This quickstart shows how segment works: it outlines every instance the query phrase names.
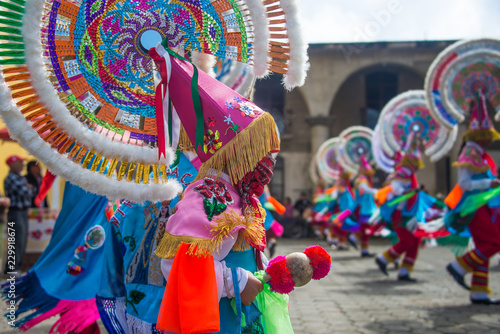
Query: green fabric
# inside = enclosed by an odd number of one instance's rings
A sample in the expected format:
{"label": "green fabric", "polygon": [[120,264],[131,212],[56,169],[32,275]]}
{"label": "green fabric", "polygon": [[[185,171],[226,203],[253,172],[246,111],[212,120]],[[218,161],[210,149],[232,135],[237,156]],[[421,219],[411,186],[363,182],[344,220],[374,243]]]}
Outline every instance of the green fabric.
{"label": "green fabric", "polygon": [[416,192],[417,191],[412,191],[404,195],[398,197],[394,199],[387,203],[387,205],[391,207],[396,205],[411,198]]}
{"label": "green fabric", "polygon": [[24,57],[24,51],[0,51],[0,56],[5,57]]}
{"label": "green fabric", "polygon": [[264,283],[264,290],[258,294],[256,300],[262,313],[263,322],[266,334],[294,334],[289,316],[288,307],[289,295],[277,293],[270,290],[270,285],[265,282],[264,278],[265,272],[263,271],[254,272],[255,277]]}
{"label": "green fabric", "polygon": [[23,42],[23,38],[19,36],[4,35],[0,35],[0,40],[7,40],[12,41]]}
{"label": "green fabric", "polygon": [[0,48],[3,49],[24,49],[24,44],[14,43],[0,43]]}
{"label": "green fabric", "polygon": [[13,59],[4,59],[0,60],[0,65],[21,65],[25,64],[25,62],[24,58],[17,58]]}
{"label": "green fabric", "polygon": [[7,17],[5,18],[10,18],[18,20],[22,20],[22,15],[15,13],[7,11],[0,11],[0,16]]}
{"label": "green fabric", "polygon": [[24,13],[24,8],[10,3],[4,1],[0,1],[0,7],[3,7],[20,13]]}
{"label": "green fabric", "polygon": [[13,20],[5,19],[0,19],[0,24],[3,24],[13,26],[20,27],[22,26],[22,22]]}
{"label": "green fabric", "polygon": [[473,213],[482,206],[486,205],[489,201],[495,197],[500,195],[500,187],[484,192],[473,195],[468,196],[465,200],[461,207],[460,212],[460,216],[463,217]]}
{"label": "green fabric", "polygon": [[436,241],[439,245],[447,248],[454,253],[455,256],[462,256],[467,252],[470,241],[470,238],[454,234],[444,237],[436,239]]}
{"label": "green fabric", "polygon": [[22,34],[21,30],[17,28],[7,27],[0,27],[0,32],[3,32],[11,34],[22,35]]}

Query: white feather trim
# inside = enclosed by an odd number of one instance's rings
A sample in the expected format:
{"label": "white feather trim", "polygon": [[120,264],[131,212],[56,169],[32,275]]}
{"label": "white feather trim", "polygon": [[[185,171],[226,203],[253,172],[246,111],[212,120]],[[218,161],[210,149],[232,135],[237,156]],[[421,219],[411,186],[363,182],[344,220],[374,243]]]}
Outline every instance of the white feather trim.
{"label": "white feather trim", "polygon": [[295,0],[280,0],[281,6],[285,14],[287,25],[288,35],[290,46],[290,59],[288,63],[288,71],[283,80],[284,85],[287,90],[290,90],[297,86],[303,86],[306,78],[306,74],[309,69],[308,55],[307,53],[308,45],[304,38],[302,31],[302,28],[298,12],[298,7]]}
{"label": "white feather trim", "polygon": [[216,63],[216,59],[215,56],[209,54],[201,53],[192,50],[191,55],[191,59],[194,64],[200,69],[209,75],[213,78],[215,78],[215,73],[213,69]]}
{"label": "white feather trim", "polygon": [[[59,98],[56,91],[46,76],[47,69],[42,58],[43,51],[40,37],[41,21],[45,0],[28,0],[25,9],[22,30],[25,46],[26,63],[29,70],[33,86],[37,93],[39,99],[45,105],[53,119],[68,135],[87,147],[93,149],[107,157],[116,157],[122,160],[147,163],[158,163],[158,148],[153,148],[141,147],[123,143],[111,141],[106,137],[87,129],[79,121],[72,117],[69,111],[64,104]],[[166,153],[166,165],[170,165],[175,160],[175,155],[172,149],[167,148]]]}

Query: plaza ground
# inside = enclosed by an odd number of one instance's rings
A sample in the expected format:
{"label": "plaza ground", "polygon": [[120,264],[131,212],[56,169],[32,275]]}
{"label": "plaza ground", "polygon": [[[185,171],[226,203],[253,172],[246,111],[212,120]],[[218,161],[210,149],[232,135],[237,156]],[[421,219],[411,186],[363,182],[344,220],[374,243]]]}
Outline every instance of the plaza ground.
{"label": "plaza ground", "polygon": [[[445,271],[445,265],[454,257],[448,249],[438,247],[422,249],[413,276],[420,280],[416,283],[403,283],[396,280],[397,272],[392,270],[389,277],[385,277],[377,268],[372,258],[361,259],[358,252],[353,249],[341,252],[328,249],[333,258],[333,272],[322,281],[314,281],[304,287],[298,288],[290,295],[290,317],[296,334],[365,333],[420,333],[424,334],[443,333],[500,333],[500,306],[470,306],[467,292],[455,284]],[[327,244],[311,239],[281,239],[277,248],[277,255],[304,250],[307,245],[320,244],[326,248]],[[500,270],[498,255],[492,262],[490,279],[494,297],[500,298]],[[372,252],[381,252],[390,245],[388,240],[372,240]],[[55,318],[29,331],[34,334],[47,334]],[[3,320],[0,325],[0,333],[15,333]],[[102,334],[107,332],[102,328]]]}

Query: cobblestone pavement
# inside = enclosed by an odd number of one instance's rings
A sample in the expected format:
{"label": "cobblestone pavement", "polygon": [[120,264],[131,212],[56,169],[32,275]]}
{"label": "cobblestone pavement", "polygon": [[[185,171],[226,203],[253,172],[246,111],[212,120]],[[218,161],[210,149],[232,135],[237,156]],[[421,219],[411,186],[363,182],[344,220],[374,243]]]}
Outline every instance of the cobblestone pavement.
{"label": "cobblestone pavement", "polygon": [[[322,281],[314,281],[305,287],[297,288],[290,296],[290,317],[296,334],[365,333],[420,333],[424,334],[443,333],[500,333],[500,306],[473,306],[469,304],[467,292],[457,286],[445,272],[444,267],[453,257],[451,252],[442,248],[428,248],[421,251],[413,276],[419,279],[419,283],[401,283],[396,280],[396,271],[392,270],[388,278],[379,272],[372,259],[361,259],[358,252],[353,249],[341,252],[328,250],[333,257],[333,272]],[[314,240],[296,240],[284,239],[279,241],[277,248],[277,255],[304,250],[309,244],[319,244]],[[492,262],[490,280],[494,296],[500,298],[500,268],[497,257]],[[34,334],[47,334],[55,319],[51,319],[29,331]],[[385,240],[373,240],[372,251],[380,252],[389,246],[389,242]],[[4,321],[0,322],[0,333],[15,333]],[[327,247],[324,243],[318,242],[321,246]],[[102,334],[107,332],[102,328]]]}
{"label": "cobblestone pavement", "polygon": [[[321,281],[314,282],[291,293],[290,302],[290,314],[295,333],[313,334],[334,333],[423,333],[427,334],[440,333],[500,333],[500,306],[471,306],[468,300],[468,293],[453,282],[444,269],[453,256],[449,250],[438,247],[421,250],[413,276],[420,280],[416,283],[397,282],[397,270],[390,271],[390,277],[385,277],[376,266],[372,258],[360,259],[358,251],[328,251],[333,257],[333,272]],[[303,250],[306,245],[317,242],[313,240],[280,240],[277,250],[280,254]],[[492,263],[490,279],[494,296],[500,298],[500,267],[496,257]],[[388,240],[373,240],[371,250],[378,253],[390,246]]]}

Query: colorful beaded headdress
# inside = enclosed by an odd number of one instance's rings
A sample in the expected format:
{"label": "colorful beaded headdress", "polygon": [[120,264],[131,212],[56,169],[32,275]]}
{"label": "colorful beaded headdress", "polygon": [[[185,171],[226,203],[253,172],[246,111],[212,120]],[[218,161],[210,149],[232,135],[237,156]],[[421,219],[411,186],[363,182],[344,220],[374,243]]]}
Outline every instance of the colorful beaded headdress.
{"label": "colorful beaded headdress", "polygon": [[488,106],[497,112],[496,118],[500,117],[500,40],[488,39],[479,39],[458,42],[450,46],[440,53],[431,66],[427,74],[425,85],[427,96],[430,102],[430,110],[444,125],[451,127],[465,120],[467,115],[471,116],[471,122],[468,130],[464,137],[467,140],[500,140],[500,134],[495,130],[488,114]]}
{"label": "colorful beaded headdress", "polygon": [[373,131],[369,128],[361,126],[355,126],[345,129],[339,136],[340,140],[338,149],[339,155],[339,162],[343,168],[352,174],[356,174],[359,172],[365,174],[373,174],[374,170],[371,166],[373,162],[372,147],[372,141]]}
{"label": "colorful beaded headdress", "polygon": [[289,89],[304,82],[307,65],[306,44],[302,39],[293,0],[214,0],[191,1],[187,0],[4,0],[0,5],[4,10],[0,11],[1,45],[0,112],[13,137],[55,173],[89,191],[115,198],[121,198],[125,193],[131,201],[160,201],[172,197],[182,188],[174,182],[166,183],[167,168],[175,159],[174,151],[166,147],[160,161],[158,152],[157,119],[155,100],[156,91],[153,60],[148,56],[148,50],[164,38],[168,38],[170,48],[187,57],[202,53],[250,64],[256,77],[264,76],[268,70],[284,74],[284,84]]}
{"label": "colorful beaded headdress", "polygon": [[[398,152],[405,152],[410,147],[413,142],[412,138],[421,142],[425,154],[430,157],[431,162],[437,161],[447,154],[452,148],[457,135],[457,126],[449,128],[445,126],[430,112],[425,95],[424,90],[416,90],[403,93],[393,98],[383,109],[380,115],[376,129],[376,134],[378,137],[374,142],[378,144],[375,150],[379,151],[379,155],[383,160],[384,165],[393,169],[396,162],[394,160]],[[417,152],[411,153],[417,158]],[[419,161],[418,165],[422,166],[419,156]],[[414,149],[421,150],[420,146]]]}

